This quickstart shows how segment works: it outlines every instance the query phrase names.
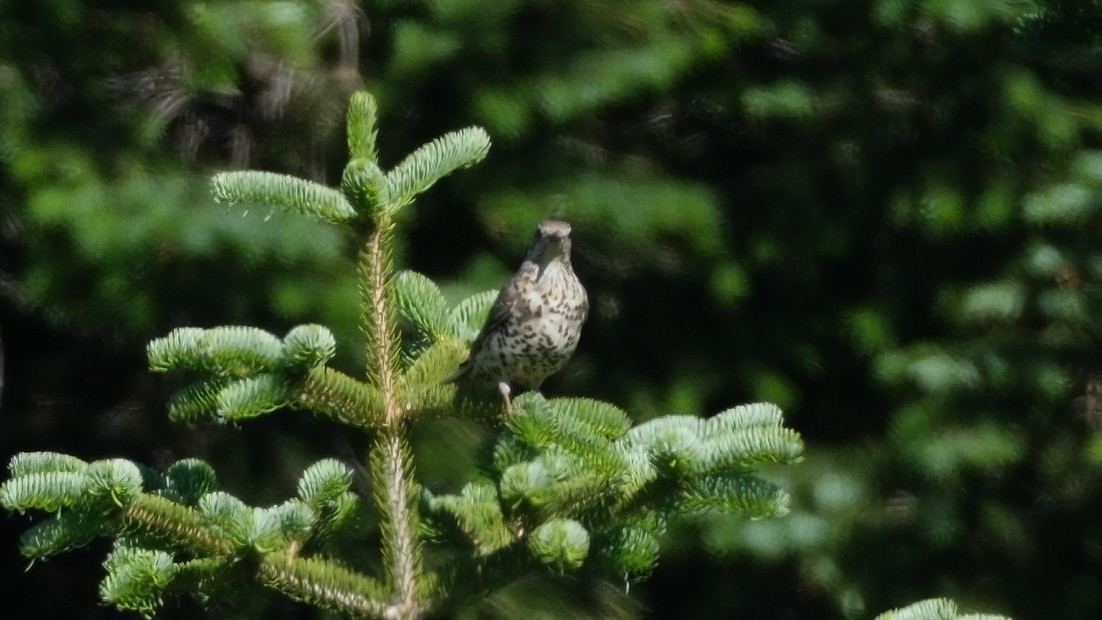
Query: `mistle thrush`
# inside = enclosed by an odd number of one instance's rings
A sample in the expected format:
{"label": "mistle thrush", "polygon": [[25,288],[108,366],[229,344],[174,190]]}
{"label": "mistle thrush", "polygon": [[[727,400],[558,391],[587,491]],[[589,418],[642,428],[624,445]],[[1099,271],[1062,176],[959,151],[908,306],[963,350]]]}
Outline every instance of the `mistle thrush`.
{"label": "mistle thrush", "polygon": [[536,391],[546,378],[564,366],[576,348],[589,306],[585,289],[573,271],[570,258],[570,226],[567,222],[547,220],[540,223],[534,239],[520,268],[499,292],[484,326],[472,345],[469,357],[445,383],[458,381],[497,385],[504,399],[507,411],[512,411],[510,384]]}

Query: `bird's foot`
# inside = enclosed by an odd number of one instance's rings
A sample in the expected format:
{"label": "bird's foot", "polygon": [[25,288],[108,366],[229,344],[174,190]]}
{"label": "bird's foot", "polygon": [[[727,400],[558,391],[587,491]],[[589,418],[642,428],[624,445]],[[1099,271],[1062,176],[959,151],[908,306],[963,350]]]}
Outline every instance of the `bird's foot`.
{"label": "bird's foot", "polygon": [[511,398],[511,389],[508,383],[503,381],[498,384],[498,389],[504,400],[506,412],[511,414],[513,411],[513,406]]}

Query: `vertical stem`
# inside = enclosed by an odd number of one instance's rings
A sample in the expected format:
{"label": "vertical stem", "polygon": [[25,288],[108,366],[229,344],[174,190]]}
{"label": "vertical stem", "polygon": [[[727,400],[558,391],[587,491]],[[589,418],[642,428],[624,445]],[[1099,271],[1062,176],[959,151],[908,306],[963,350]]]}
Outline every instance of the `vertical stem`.
{"label": "vertical stem", "polygon": [[394,224],[385,216],[380,218],[377,228],[370,234],[368,242],[361,253],[359,265],[361,291],[363,299],[363,329],[367,342],[367,374],[379,388],[383,396],[387,424],[392,425],[400,420],[402,413],[397,393],[398,332],[394,306],[390,296],[390,288],[393,271],[390,254],[389,241],[393,233]]}
{"label": "vertical stem", "polygon": [[380,388],[385,412],[385,423],[372,446],[370,460],[375,495],[382,515],[382,531],[383,557],[395,596],[388,616],[395,618],[418,618],[423,611],[417,598],[418,582],[421,575],[421,551],[417,533],[418,514],[416,502],[416,487],[412,460],[406,439],[407,427],[399,393],[398,359],[399,339],[396,316],[390,287],[393,276],[389,244],[394,228],[393,223],[384,214],[361,253],[359,266],[363,308],[364,331],[367,342],[368,376]]}
{"label": "vertical stem", "polygon": [[418,518],[415,494],[411,492],[413,470],[404,429],[397,427],[389,427],[383,430],[373,449],[373,473],[376,479],[376,492],[384,495],[383,514],[384,522],[382,526],[383,555],[395,589],[394,618],[416,618],[420,616],[420,603],[416,598],[421,570],[420,546],[416,535]]}

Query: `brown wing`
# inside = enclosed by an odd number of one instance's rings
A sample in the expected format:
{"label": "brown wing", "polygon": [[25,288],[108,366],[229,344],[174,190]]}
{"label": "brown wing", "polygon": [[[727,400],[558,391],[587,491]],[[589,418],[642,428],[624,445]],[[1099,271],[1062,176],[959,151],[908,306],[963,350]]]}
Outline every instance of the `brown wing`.
{"label": "brown wing", "polygon": [[471,346],[471,357],[480,349],[487,335],[501,329],[512,317],[513,311],[519,297],[519,293],[515,286],[515,281],[511,280],[500,291],[489,311],[486,322]]}
{"label": "brown wing", "polygon": [[462,378],[470,369],[472,361],[480,350],[487,336],[495,331],[500,330],[511,319],[514,308],[520,293],[516,290],[516,282],[514,277],[500,291],[489,311],[486,322],[473,342],[467,359],[463,362],[455,373],[442,382],[446,384],[454,382]]}

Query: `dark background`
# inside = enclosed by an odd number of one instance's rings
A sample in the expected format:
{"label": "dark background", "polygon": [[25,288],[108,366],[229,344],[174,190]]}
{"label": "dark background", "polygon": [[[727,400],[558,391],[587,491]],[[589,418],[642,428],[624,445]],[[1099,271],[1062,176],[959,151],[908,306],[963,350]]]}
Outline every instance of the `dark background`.
{"label": "dark background", "polygon": [[[355,240],[327,225],[288,215],[218,208],[205,190],[211,172],[236,168],[272,169],[337,185],[345,158],[343,119],[350,92],[366,87],[380,100],[380,148],[386,166],[442,132],[473,124],[484,126],[496,142],[485,162],[440,182],[402,215],[400,264],[434,278],[452,300],[498,286],[515,267],[537,221],[552,216],[573,222],[576,268],[594,304],[577,356],[543,391],[549,395],[585,395],[619,404],[638,421],[670,413],[712,414],[745,401],[775,401],[808,443],[803,464],[765,473],[793,493],[793,513],[783,520],[752,522],[721,514],[688,519],[673,526],[654,576],[625,594],[622,584],[529,577],[463,611],[465,618],[512,618],[540,609],[559,617],[863,618],[928,597],[951,596],[968,609],[1028,618],[1102,618],[1102,364],[1098,326],[1102,299],[1102,9],[1097,2],[934,0],[719,2],[707,0],[474,0],[134,2],[123,0],[3,0],[0,4],[0,320],[4,362],[0,415],[0,458],[22,451],[59,450],[87,459],[120,456],[159,466],[193,455],[213,462],[226,489],[253,504],[272,504],[291,494],[301,468],[321,456],[362,454],[365,440],[305,415],[277,414],[239,428],[169,425],[163,403],[175,380],[146,372],[144,344],[179,325],[251,324],[281,334],[300,322],[324,322],[340,338],[337,366],[354,373],[362,362],[356,326]],[[38,618],[118,617],[96,597],[106,542],[26,568],[17,546],[28,517],[8,514],[0,523],[0,574],[7,610]],[[418,474],[431,489],[454,492],[469,474],[478,435],[467,426],[439,423],[417,429]],[[313,612],[272,595],[243,593],[237,604],[202,612],[189,600],[167,602],[166,617],[301,618]]]}

